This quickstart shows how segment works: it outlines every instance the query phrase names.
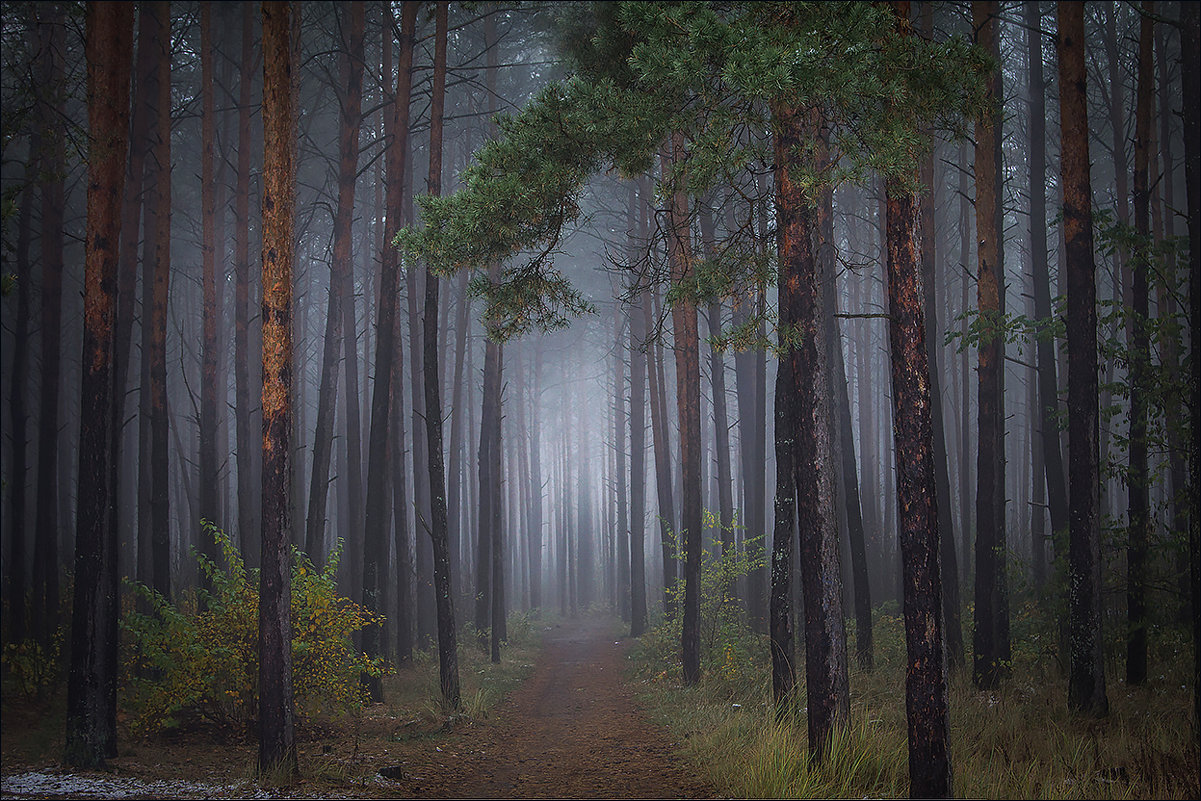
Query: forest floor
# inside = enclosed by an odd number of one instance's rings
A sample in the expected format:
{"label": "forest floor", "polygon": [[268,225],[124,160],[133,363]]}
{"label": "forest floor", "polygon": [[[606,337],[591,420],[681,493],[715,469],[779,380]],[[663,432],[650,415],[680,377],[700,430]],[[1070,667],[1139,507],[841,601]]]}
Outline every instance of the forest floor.
{"label": "forest floor", "polygon": [[430,797],[709,797],[714,793],[680,757],[666,729],[649,722],[625,677],[627,642],[618,638],[614,622],[606,618],[583,618],[546,626],[527,678],[483,716],[447,718],[429,713],[432,701],[425,701],[426,713],[414,716],[412,707],[378,704],[366,707],[354,720],[321,728],[305,727],[297,739],[303,777],[288,786],[272,786],[250,778],[257,746],[251,737],[233,739],[204,725],[124,744],[109,773],[68,773],[57,764],[62,723],[47,719],[45,707],[5,701],[0,796],[7,798]]}

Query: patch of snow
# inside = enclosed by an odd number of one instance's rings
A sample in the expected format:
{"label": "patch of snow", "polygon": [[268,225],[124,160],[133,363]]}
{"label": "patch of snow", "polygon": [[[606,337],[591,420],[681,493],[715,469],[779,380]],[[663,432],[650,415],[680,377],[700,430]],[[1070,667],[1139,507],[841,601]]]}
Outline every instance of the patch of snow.
{"label": "patch of snow", "polygon": [[0,782],[0,794],[6,797],[27,797],[53,795],[67,795],[82,798],[170,797],[178,798],[271,798],[270,794],[248,782],[219,785],[186,781],[155,781],[145,782],[135,778],[110,777],[64,773],[31,772],[2,778]]}

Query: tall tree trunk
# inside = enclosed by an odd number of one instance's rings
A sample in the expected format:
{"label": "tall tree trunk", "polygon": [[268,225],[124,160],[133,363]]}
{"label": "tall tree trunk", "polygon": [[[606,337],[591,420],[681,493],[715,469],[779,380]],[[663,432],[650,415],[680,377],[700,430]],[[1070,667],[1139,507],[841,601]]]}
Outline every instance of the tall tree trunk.
{"label": "tall tree trunk", "polygon": [[[154,105],[146,90],[156,68],[152,38],[151,10],[144,4],[138,8],[137,57],[133,84],[134,88],[127,174],[123,199],[120,256],[114,325],[114,354],[113,358],[115,463],[137,468],[140,457],[128,458],[140,454],[137,429],[126,430],[126,409],[128,405],[130,366],[133,362],[133,333],[135,317],[140,225],[144,206],[143,189]],[[120,482],[121,473],[117,470],[118,486],[114,487],[113,527],[119,542],[133,540],[141,558],[141,545],[132,526],[137,520],[137,481]],[[132,567],[135,575],[145,579],[148,574],[136,563]],[[128,493],[124,485],[133,485],[128,504],[123,502]]]}
{"label": "tall tree trunk", "polygon": [[117,624],[119,612],[118,543],[112,526],[113,482],[117,467],[113,461],[114,391],[112,381],[113,329],[124,182],[128,147],[129,89],[132,55],[132,5],[98,1],[85,7],[85,36],[89,146],[84,288],[84,327],[80,416],[79,475],[89,479],[78,484],[72,618],[64,764],[72,768],[103,769],[107,757],[116,755]]}
{"label": "tall tree trunk", "polygon": [[[438,311],[439,279],[427,265],[425,277],[425,295],[423,331],[425,414],[431,511],[430,535],[432,543],[437,612],[440,683],[444,708],[453,711],[459,710],[460,700],[454,607],[450,589],[445,472],[443,460],[442,427],[438,351]],[[440,0],[436,7],[436,24],[431,115],[428,193],[433,196],[441,195],[442,134],[446,71],[447,2]],[[415,15],[416,4],[408,1],[405,13]]]}
{"label": "tall tree trunk", "polygon": [[[9,642],[19,642],[25,638],[27,631],[26,576],[25,571],[28,517],[26,510],[28,455],[28,420],[27,403],[29,348],[17,347],[13,350],[11,382],[9,386],[12,448],[9,533],[10,548],[5,565],[4,589],[8,607],[6,618]],[[32,176],[36,168],[32,158],[25,167],[25,184],[20,196],[15,199],[18,204],[17,240],[15,251],[15,275],[17,295],[17,304],[14,334],[16,343],[28,341],[30,326],[30,269],[29,256]],[[30,153],[35,149],[31,140]]]}
{"label": "tall tree trunk", "polygon": [[[810,758],[821,761],[836,727],[844,727],[849,717],[849,696],[838,533],[831,442],[829,377],[826,369],[825,334],[818,295],[821,278],[813,247],[815,229],[814,210],[789,171],[801,151],[802,142],[818,133],[818,125],[795,108],[773,103],[772,114],[775,125],[776,191],[781,297],[781,352],[790,362],[796,416],[793,430],[777,428],[776,437],[792,437],[794,450],[794,476],[800,544],[801,583],[805,613],[805,650]],[[773,586],[773,599],[780,593]]]}
{"label": "tall tree trunk", "polygon": [[262,517],[259,621],[259,772],[291,776],[298,772],[294,730],[291,665],[290,576],[290,517],[292,405],[291,401],[293,232],[295,193],[295,107],[291,26],[292,8],[288,2],[263,2],[262,15],[264,65],[263,100],[264,152],[262,211],[263,430]]}
{"label": "tall tree trunk", "polygon": [[[1050,322],[1051,312],[1045,199],[1046,175],[1044,91],[1041,16],[1037,2],[1024,5],[1029,47],[1029,94],[1031,106],[1029,133],[1030,240],[1035,320]],[[1050,337],[1040,337],[1036,346],[1038,401],[1041,449],[1052,532],[1062,532],[1068,529],[1068,496],[1058,432],[1059,387],[1056,374],[1055,343]],[[1035,585],[1041,584],[1040,576],[1046,557],[1041,543],[1035,543]]]}
{"label": "tall tree trunk", "polygon": [[[236,463],[238,478],[238,539],[243,560],[248,567],[257,566],[259,553],[256,541],[261,525],[260,500],[255,471],[261,460],[262,445],[252,426],[252,409],[258,403],[249,365],[259,362],[259,354],[252,354],[250,323],[250,271],[249,248],[250,226],[249,207],[250,193],[252,76],[254,72],[253,37],[253,3],[243,4],[238,109],[238,154],[236,171],[234,256],[235,270],[235,424]],[[148,184],[145,227],[148,235],[150,230],[151,198]],[[143,40],[139,33],[139,52]]]}
{"label": "tall tree trunk", "polygon": [[152,44],[156,67],[144,90],[153,95],[152,140],[146,192],[147,213],[143,261],[142,349],[142,429],[140,471],[139,554],[145,548],[146,554],[138,559],[148,570],[146,577],[153,588],[165,598],[171,599],[168,474],[168,428],[166,384],[166,307],[169,289],[171,204],[170,199],[170,121],[171,105],[170,82],[170,8],[168,2],[156,2],[151,5]]}
{"label": "tall tree trunk", "polygon": [[[675,586],[677,561],[670,542],[670,533],[674,528],[674,502],[672,496],[671,463],[666,419],[661,399],[661,350],[652,338],[648,338],[649,363],[648,368],[652,434],[658,507],[665,617],[672,617],[673,607],[670,590]],[[655,329],[652,308],[654,288],[644,295],[642,313],[645,330],[649,332]]]}
{"label": "tall tree trunk", "polygon": [[845,510],[854,588],[853,599],[856,623],[856,659],[861,668],[871,672],[874,663],[872,627],[871,595],[860,494],[845,363],[837,320],[836,251],[833,223],[833,190],[825,187],[821,193],[817,212],[819,237],[817,255],[824,320],[828,366],[832,383],[831,390],[838,395],[831,398],[834,430],[833,441],[840,455],[840,476]]}
{"label": "tall tree trunk", "polygon": [[[41,376],[38,439],[36,514],[33,574],[33,611],[34,632],[40,637],[53,636],[44,623],[55,616],[58,604],[57,589],[59,522],[59,408],[60,402],[63,257],[66,158],[64,134],[61,122],[65,117],[64,98],[65,19],[61,5],[49,4],[38,24],[41,47],[37,70],[45,96],[37,103],[40,149],[37,158],[41,199]],[[24,565],[21,561],[21,580],[24,585]]]}
{"label": "tall tree trunk", "polygon": [[[1168,85],[1168,68],[1164,27],[1157,28],[1155,45],[1157,69],[1161,79],[1158,147],[1153,147],[1153,159],[1156,151],[1162,154],[1162,191],[1165,204],[1175,207],[1174,179],[1175,168],[1171,145],[1171,121],[1174,116]],[[1186,457],[1188,437],[1183,441],[1175,440],[1169,450],[1169,474],[1171,483],[1172,517],[1171,529],[1174,539],[1182,545],[1187,541],[1189,496]],[[1180,351],[1184,342],[1170,336],[1162,347],[1161,368],[1172,377],[1171,384],[1177,387],[1171,400],[1164,404],[1165,425],[1170,432],[1185,431],[1184,411],[1187,403],[1183,385],[1188,379],[1180,365]],[[1192,592],[1189,581],[1188,548],[1180,546],[1174,564],[1179,595],[1176,618],[1185,625],[1191,621],[1189,599]],[[1174,283],[1159,281],[1157,287],[1157,312],[1160,317],[1169,318],[1180,312],[1175,295],[1170,289],[1179,278],[1175,255],[1168,255],[1164,270]],[[1152,226],[1158,237],[1169,239],[1175,236],[1175,213],[1162,214],[1159,192],[1153,192],[1151,199]]]}
{"label": "tall tree trunk", "polygon": [[[964,647],[960,611],[961,607],[953,523],[948,450],[945,431],[940,366],[937,357],[941,331],[937,311],[936,291],[935,156],[933,148],[921,160],[919,180],[926,189],[919,200],[920,262],[926,357],[924,370],[928,375],[935,485],[941,589],[944,623],[943,633],[951,668],[963,667],[964,662]],[[932,4],[922,3],[921,15],[922,37],[933,38]],[[909,4],[900,2],[898,9]],[[904,560],[904,544],[902,540],[902,554]],[[904,530],[903,520],[899,530]],[[894,416],[894,428],[898,425]]]}
{"label": "tall tree trunk", "polygon": [[1150,525],[1147,427],[1150,350],[1146,325],[1149,312],[1148,286],[1150,221],[1149,216],[1149,140],[1151,132],[1151,108],[1154,79],[1152,30],[1154,6],[1149,0],[1143,0],[1138,53],[1135,145],[1134,196],[1135,229],[1142,242],[1131,259],[1133,302],[1133,335],[1130,345],[1130,392],[1128,541],[1127,550],[1127,623],[1126,681],[1129,686],[1145,684],[1147,674],[1147,602],[1146,595],[1149,529]]}
{"label": "tall tree trunk", "polygon": [[995,0],[973,0],[972,11],[978,45],[995,59],[997,66],[991,76],[988,96],[991,107],[988,118],[977,123],[975,168],[978,257],[977,309],[985,331],[979,346],[979,438],[976,510],[977,526],[973,681],[978,688],[993,688],[1009,673],[1010,647],[1006,569],[1007,551],[1005,520],[1004,429],[1004,336],[993,328],[999,326],[1005,312],[1003,257],[1001,123],[1002,91],[999,55],[998,6]]}
{"label": "tall tree trunk", "polygon": [[352,230],[360,133],[365,13],[361,0],[348,4],[349,27],[340,61],[339,85],[345,93],[340,104],[342,112],[339,133],[338,201],[334,219],[328,305],[323,350],[306,531],[305,551],[319,569],[325,562],[325,529],[331,454],[343,323],[343,293],[353,286]]}
{"label": "tall tree trunk", "polygon": [[[646,477],[645,472],[646,450],[646,396],[648,331],[644,314],[636,298],[630,309],[630,399],[629,403],[630,451],[630,633],[633,638],[645,633],[647,623],[646,569],[645,560]],[[645,205],[636,182],[631,182],[629,209],[629,252],[632,257],[639,240],[634,237],[635,226],[640,226],[641,208]],[[640,303],[645,309],[645,299]]]}
{"label": "tall tree trunk", "polygon": [[630,587],[630,528],[627,475],[627,419],[629,415],[626,405],[626,385],[625,372],[627,335],[626,330],[630,315],[628,309],[624,315],[622,304],[615,302],[615,331],[614,354],[615,369],[613,403],[613,430],[615,442],[614,462],[616,489],[616,514],[617,518],[614,587],[616,607],[623,621],[630,621],[632,591]]}
{"label": "tall tree trunk", "polygon": [[543,602],[542,580],[543,520],[543,502],[544,492],[541,463],[541,419],[539,399],[541,388],[541,352],[536,350],[532,382],[530,389],[530,486],[532,497],[528,545],[530,556],[530,603],[533,610],[540,610]]}
{"label": "tall tree trunk", "polygon": [[[202,331],[201,400],[199,427],[199,472],[198,509],[200,518],[221,525],[218,504],[217,417],[217,328],[219,315],[216,272],[216,228],[217,205],[214,169],[215,116],[212,26],[212,3],[207,0],[200,7],[201,55],[202,133],[201,137],[202,287],[203,300]],[[199,552],[216,564],[218,558],[216,542],[203,529],[198,529]],[[211,581],[202,570],[201,581],[206,590],[211,588]],[[199,521],[192,521],[193,526],[199,526]]]}
{"label": "tall tree trunk", "polygon": [[1102,599],[1099,514],[1099,476],[1096,299],[1085,65],[1083,4],[1059,1],[1057,45],[1059,68],[1061,138],[1061,183],[1063,187],[1067,309],[1066,331],[1069,355],[1068,390],[1070,491],[1069,540],[1069,622],[1071,651],[1068,696],[1069,708],[1102,717],[1108,710],[1105,684],[1101,629]]}
{"label": "tall tree trunk", "polygon": [[897,474],[898,525],[902,562],[907,660],[906,698],[911,795],[915,797],[946,797],[952,794],[948,711],[947,656],[943,641],[944,613],[940,539],[944,516],[939,516],[936,475],[935,416],[927,344],[930,325],[924,318],[922,282],[916,252],[917,199],[896,181],[888,181],[888,267],[893,408]]}
{"label": "tall tree trunk", "polygon": [[[1201,94],[1201,36],[1197,4],[1185,3],[1180,6],[1181,51],[1183,55],[1182,82],[1186,193],[1188,200],[1189,286],[1190,376],[1190,430],[1195,433],[1201,430],[1201,356],[1198,350],[1201,339],[1201,200],[1201,131],[1198,124],[1201,111],[1198,107],[1198,98]],[[1195,622],[1201,619],[1201,512],[1201,492],[1197,492],[1201,462],[1201,450],[1196,436],[1191,436],[1188,452],[1189,500],[1189,565],[1194,645],[1194,731],[1195,739],[1201,739],[1201,627]]]}
{"label": "tall tree trunk", "polygon": [[[941,406],[934,399],[938,392],[928,348],[937,327],[925,314],[933,309],[933,252],[933,196],[920,203],[914,193],[896,178],[886,180],[886,225],[889,320],[899,542],[902,558],[903,592],[907,660],[906,685],[910,789],[911,797],[951,797],[953,789],[949,728],[947,665],[949,648],[944,648],[943,633],[950,619],[944,599],[941,559],[946,550],[939,546],[944,531],[950,535],[950,514],[939,514],[938,504],[951,501],[945,474],[945,447],[936,429],[941,426]],[[909,31],[909,3],[894,3],[901,35]],[[922,181],[932,194],[933,162],[923,158]],[[923,254],[919,265],[916,236],[921,216]],[[936,478],[941,446],[942,476]],[[938,488],[945,482],[946,498]],[[956,607],[953,625],[959,624]],[[954,564],[950,566],[953,584]]]}
{"label": "tall tree trunk", "polygon": [[[967,586],[971,583],[972,569],[972,535],[971,470],[970,402],[972,380],[969,359],[970,348],[964,347],[960,359],[961,385],[961,396],[959,473],[960,525],[962,564],[960,577],[962,585]],[[967,317],[970,301],[970,289],[969,272],[971,235],[973,222],[969,192],[968,148],[965,142],[960,144],[958,193],[960,198],[958,227],[960,232],[961,312],[964,319],[961,332],[965,337],[968,333],[970,322]]]}
{"label": "tall tree trunk", "polygon": [[[771,558],[771,590],[769,602],[769,638],[772,663],[773,699],[780,714],[793,705],[796,677],[794,634],[795,623],[792,612],[792,579],[796,522],[796,491],[794,473],[795,442],[791,432],[795,431],[799,414],[797,406],[798,396],[790,390],[795,384],[792,358],[781,358],[776,379],[774,412],[777,435],[775,439],[776,473],[773,543]],[[793,287],[780,283],[785,292],[786,305],[791,306]]]}
{"label": "tall tree trunk", "polygon": [[[391,126],[394,138],[387,156],[385,247],[381,253],[381,272],[377,309],[375,367],[368,446],[367,489],[364,526],[362,604],[371,612],[382,613],[384,609],[385,576],[388,563],[388,525],[390,518],[389,428],[395,330],[394,322],[399,294],[399,255],[391,241],[401,222],[402,198],[408,141],[412,57],[416,9],[407,2],[402,11],[397,87]],[[362,647],[366,655],[373,657],[383,655],[383,623],[363,627]],[[381,677],[363,674],[362,681],[371,698],[379,702],[383,697]]]}
{"label": "tall tree trunk", "polygon": [[[700,677],[699,624],[702,503],[701,480],[700,425],[699,346],[695,298],[685,297],[676,300],[672,307],[673,338],[675,354],[682,483],[680,534],[682,538],[685,561],[685,586],[682,631],[682,658],[683,678],[686,685],[694,685]],[[686,193],[682,186],[672,185],[669,207],[669,256],[673,286],[685,287],[693,273]],[[664,185],[672,184],[670,173],[673,166],[684,161],[684,136],[678,132],[673,135],[671,145],[662,162]]]}
{"label": "tall tree trunk", "polygon": [[408,520],[408,495],[405,464],[406,440],[404,425],[403,360],[402,322],[400,315],[395,314],[393,337],[397,362],[391,376],[390,431],[391,435],[390,450],[391,473],[393,482],[392,517],[397,576],[395,583],[397,660],[398,664],[405,665],[411,662],[413,650],[413,557]]}
{"label": "tall tree trunk", "polygon": [[[713,420],[715,436],[719,521],[722,558],[730,562],[734,556],[733,483],[731,471],[728,415],[727,410],[724,354],[716,348],[710,347],[710,375],[713,400]],[[706,204],[700,208],[701,233],[707,259],[716,256],[716,232],[711,210]],[[722,329],[722,303],[714,298],[708,303],[707,322],[710,337],[718,335]],[[732,593],[732,586],[727,589]]]}
{"label": "tall tree trunk", "polygon": [[[505,484],[503,472],[502,427],[503,345],[489,341],[488,345],[496,348],[494,363],[495,398],[492,405],[493,413],[489,435],[492,440],[489,453],[491,462],[490,475],[493,483],[489,513],[491,518],[487,523],[492,541],[491,558],[490,651],[491,663],[500,663],[500,643],[507,638],[505,627],[505,598],[503,508],[503,496]],[[481,515],[480,530],[484,529],[485,521]],[[488,366],[486,357],[485,383],[487,379]]]}

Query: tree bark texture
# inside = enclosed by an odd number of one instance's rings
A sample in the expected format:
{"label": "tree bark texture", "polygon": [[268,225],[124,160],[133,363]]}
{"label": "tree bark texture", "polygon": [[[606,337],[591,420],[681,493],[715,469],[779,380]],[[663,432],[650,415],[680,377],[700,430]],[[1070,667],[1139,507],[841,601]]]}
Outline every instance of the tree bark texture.
{"label": "tree bark texture", "polygon": [[73,768],[90,769],[103,768],[107,756],[115,755],[117,652],[108,645],[116,642],[119,607],[118,541],[112,528],[113,482],[113,388],[112,379],[113,329],[124,183],[128,148],[129,96],[133,28],[132,5],[114,2],[95,2],[85,6],[85,39],[89,128],[88,180],[84,278],[84,328],[80,417],[79,474],[92,479],[80,483],[77,501],[72,618],[64,764]]}
{"label": "tree bark texture", "polygon": [[293,9],[288,2],[263,2],[262,13],[264,66],[263,101],[264,149],[262,213],[262,322],[263,328],[262,373],[263,446],[261,562],[259,614],[259,771],[291,776],[297,772],[291,668],[291,594],[290,519],[292,403],[292,327],[293,235],[295,192],[295,101],[292,77],[293,61],[291,29]]}
{"label": "tree bark texture", "polygon": [[930,287],[923,288],[916,248],[917,198],[895,180],[886,184],[889,311],[894,435],[897,478],[898,531],[902,558],[903,598],[907,651],[906,704],[908,729],[910,792],[912,797],[950,797],[953,792],[949,734],[947,659],[940,544],[940,527],[950,515],[939,516],[936,474],[935,420],[927,341],[930,325],[924,314]]}
{"label": "tree bark texture", "polygon": [[[1049,322],[1052,312],[1050,290],[1045,199],[1046,173],[1045,110],[1041,21],[1038,4],[1031,3],[1024,6],[1029,46],[1029,92],[1031,104],[1029,134],[1030,239],[1035,319]],[[1040,337],[1036,346],[1037,382],[1040,438],[1052,532],[1065,532],[1068,527],[1068,498],[1058,426],[1059,388],[1056,372],[1055,343],[1050,337]],[[1046,559],[1046,553],[1042,543],[1035,542],[1032,559],[1035,563],[1035,581],[1037,585]]]}
{"label": "tree bark texture", "polygon": [[[439,277],[427,267],[425,277],[425,294],[423,328],[424,386],[431,513],[430,535],[433,553],[441,689],[444,708],[456,712],[460,706],[460,689],[458,672],[455,617],[451,592],[445,476],[442,434],[442,411],[440,394],[438,329]],[[447,2],[441,0],[436,7],[436,30],[431,111],[429,175],[427,186],[430,195],[437,196],[441,191],[443,113],[446,75]],[[406,2],[404,14],[416,16],[416,2]]]}
{"label": "tree bark texture", "polygon": [[362,84],[365,16],[363,3],[359,0],[345,6],[349,18],[344,51],[340,56],[339,85],[344,93],[341,99],[341,124],[339,129],[338,200],[334,218],[328,306],[324,340],[306,530],[305,551],[318,569],[324,564],[326,551],[325,530],[340,351],[343,327],[342,312],[343,294],[353,281],[352,229],[361,119]]}
{"label": "tree bark texture", "polygon": [[66,159],[65,134],[63,129],[65,88],[66,21],[61,4],[49,4],[40,14],[38,27],[41,50],[37,70],[44,95],[37,104],[40,151],[37,155],[41,201],[41,376],[37,458],[36,524],[34,546],[32,609],[36,633],[43,631],[42,620],[56,615],[59,601],[57,589],[59,522],[59,451],[63,284],[64,261],[63,257]]}
{"label": "tree bark texture", "polygon": [[[991,75],[987,101],[992,104],[988,118],[977,123],[975,160],[978,257],[977,307],[982,333],[979,345],[978,450],[977,454],[975,628],[973,635],[973,682],[979,688],[994,688],[1008,673],[1010,648],[1007,581],[1006,576],[1007,549],[1005,521],[1004,424],[1004,335],[1000,328],[1005,310],[1004,295],[1001,147],[1001,77],[999,65]],[[998,4],[993,0],[973,0],[972,11],[977,44],[999,63]]]}
{"label": "tree bark texture", "polygon": [[1099,402],[1098,398],[1096,294],[1084,43],[1083,4],[1059,1],[1057,45],[1059,66],[1061,138],[1062,144],[1061,183],[1063,187],[1067,309],[1069,456],[1069,625],[1070,657],[1068,707],[1100,717],[1108,712],[1101,635],[1102,598],[1099,514]]}
{"label": "tree bark texture", "polygon": [[796,416],[792,432],[777,430],[776,437],[792,435],[802,585],[805,613],[805,648],[810,758],[821,760],[835,728],[846,725],[849,715],[849,693],[833,463],[830,438],[830,396],[826,366],[825,333],[820,307],[818,267],[813,248],[815,225],[813,203],[789,173],[789,165],[795,163],[806,139],[817,134],[817,125],[800,110],[775,102],[771,110],[775,127],[776,191],[781,297],[781,358],[790,360]]}
{"label": "tree bark texture", "polygon": [[[399,284],[399,253],[390,242],[401,224],[402,202],[408,143],[411,85],[411,71],[416,11],[406,4],[402,13],[397,84],[391,127],[393,138],[387,157],[387,177],[385,199],[387,214],[383,249],[380,255],[381,271],[378,290],[375,361],[375,379],[372,392],[364,530],[362,604],[372,612],[384,612],[385,577],[388,566],[388,525],[392,514],[389,448],[389,428],[394,353],[397,347],[394,319],[398,312]],[[383,655],[383,623],[364,627],[362,634],[362,648],[370,656]],[[381,677],[364,675],[363,683],[374,701],[383,698]]]}
{"label": "tree bark texture", "polygon": [[[673,341],[675,354],[682,483],[681,513],[679,534],[683,539],[685,583],[682,635],[682,658],[683,678],[686,685],[693,685],[700,680],[700,572],[703,505],[701,487],[699,344],[696,299],[687,295],[693,271],[686,192],[681,185],[674,185],[671,190],[669,212],[669,252],[672,286],[684,288],[685,296],[677,299],[672,306]],[[672,137],[670,155],[663,162],[665,184],[682,182],[682,177],[674,182],[668,174],[672,166],[684,162],[684,135],[677,131]]]}
{"label": "tree bark texture", "polygon": [[1149,201],[1149,141],[1151,133],[1151,108],[1154,77],[1152,36],[1154,4],[1143,0],[1138,52],[1133,194],[1135,231],[1146,244],[1135,249],[1131,259],[1133,314],[1130,347],[1130,406],[1128,500],[1126,681],[1128,685],[1142,685],[1147,679],[1147,592],[1150,524],[1147,426],[1149,414],[1148,402],[1150,350],[1147,328],[1149,309],[1148,281],[1150,236]]}

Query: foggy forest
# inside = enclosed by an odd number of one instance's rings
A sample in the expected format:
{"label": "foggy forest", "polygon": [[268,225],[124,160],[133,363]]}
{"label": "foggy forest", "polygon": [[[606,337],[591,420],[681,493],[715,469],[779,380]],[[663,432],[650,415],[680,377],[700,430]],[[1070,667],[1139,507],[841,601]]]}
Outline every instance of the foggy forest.
{"label": "foggy forest", "polygon": [[1198,798],[1201,733],[1198,440],[1201,297],[1197,2],[200,2],[4,2],[2,9],[2,337],[0,343],[3,797],[765,797]]}

